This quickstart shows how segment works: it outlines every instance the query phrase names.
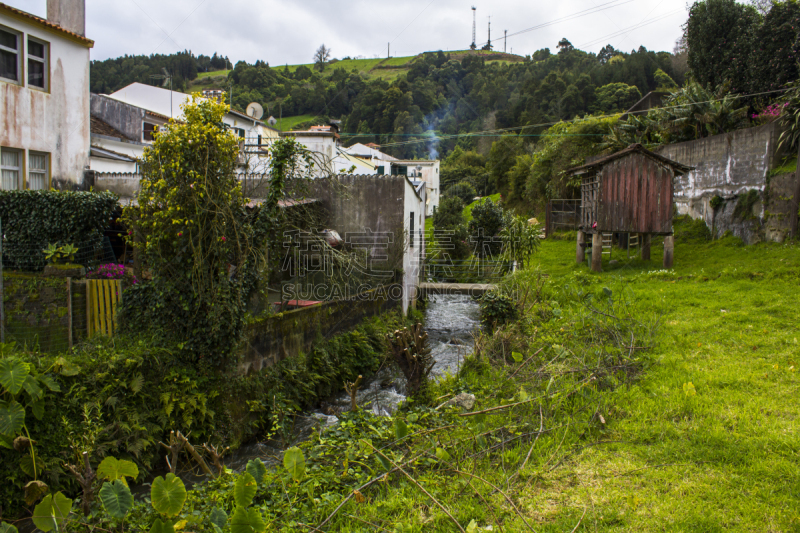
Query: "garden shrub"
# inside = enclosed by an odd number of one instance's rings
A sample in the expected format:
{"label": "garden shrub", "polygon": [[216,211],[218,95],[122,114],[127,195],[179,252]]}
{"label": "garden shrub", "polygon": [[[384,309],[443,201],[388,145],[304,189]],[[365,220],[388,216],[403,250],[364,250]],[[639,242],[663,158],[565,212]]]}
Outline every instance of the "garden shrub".
{"label": "garden shrub", "polygon": [[458,196],[446,196],[441,199],[440,203],[433,216],[433,224],[436,229],[451,229],[464,223],[463,209],[465,204]]}
{"label": "garden shrub", "polygon": [[464,204],[470,204],[477,195],[477,193],[473,185],[467,181],[461,181],[447,188],[443,193],[448,197],[457,197],[461,199]]}
{"label": "garden shrub", "polygon": [[24,190],[20,191],[0,191],[0,219],[4,236],[3,257],[5,267],[34,271],[41,270],[47,263],[42,250],[51,244],[60,245],[75,245],[80,248],[76,260],[84,265],[93,257],[93,253],[102,244],[103,232],[109,223],[118,201],[117,195],[108,192],[43,191]]}
{"label": "garden shrub", "polygon": [[500,205],[495,203],[490,198],[478,203],[472,210],[472,218],[468,226],[469,232],[475,247],[475,256],[483,258],[492,258],[500,253],[502,246],[502,242],[499,236],[506,222],[506,217],[504,211]]}
{"label": "garden shrub", "polygon": [[517,319],[519,314],[518,310],[512,297],[508,294],[502,291],[495,290],[486,293],[480,300],[480,311],[481,323],[486,329],[490,331],[497,327],[513,321]]}

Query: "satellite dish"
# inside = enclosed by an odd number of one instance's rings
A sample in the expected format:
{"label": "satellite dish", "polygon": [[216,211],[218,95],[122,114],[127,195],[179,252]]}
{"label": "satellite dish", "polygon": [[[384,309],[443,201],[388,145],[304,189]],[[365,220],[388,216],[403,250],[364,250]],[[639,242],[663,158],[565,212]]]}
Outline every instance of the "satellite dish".
{"label": "satellite dish", "polygon": [[272,126],[276,125],[278,121],[273,117],[275,116],[270,116],[267,122],[268,122],[268,124]]}
{"label": "satellite dish", "polygon": [[246,109],[246,114],[250,117],[256,119],[260,119],[263,115],[263,108],[259,103],[253,102],[248,105]]}

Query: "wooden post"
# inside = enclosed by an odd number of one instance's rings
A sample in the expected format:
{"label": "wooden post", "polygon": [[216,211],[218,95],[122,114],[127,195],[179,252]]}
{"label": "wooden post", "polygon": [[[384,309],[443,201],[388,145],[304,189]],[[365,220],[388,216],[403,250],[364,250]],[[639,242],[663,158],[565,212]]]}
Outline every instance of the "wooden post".
{"label": "wooden post", "polygon": [[641,252],[641,256],[642,260],[649,261],[651,258],[651,234],[647,233],[642,235]]}
{"label": "wooden post", "polygon": [[663,267],[666,269],[671,269],[673,266],[674,242],[674,235],[669,235],[664,237],[664,244]]}
{"label": "wooden post", "polygon": [[602,272],[602,248],[603,236],[599,231],[592,234],[592,246],[591,269],[596,272]]}
{"label": "wooden post", "polygon": [[87,334],[87,338],[91,337],[92,333],[92,324],[91,301],[91,284],[90,280],[86,279],[85,281],[86,289],[86,312]]}
{"label": "wooden post", "polygon": [[68,346],[71,351],[73,347],[73,320],[72,297],[72,279],[69,277],[67,277],[67,304],[68,326]]}
{"label": "wooden post", "polygon": [[549,238],[552,233],[552,200],[549,200],[546,206],[545,221],[545,238]]}
{"label": "wooden post", "polygon": [[577,233],[576,256],[576,263],[581,264],[585,259],[585,234],[582,230],[578,230]]}

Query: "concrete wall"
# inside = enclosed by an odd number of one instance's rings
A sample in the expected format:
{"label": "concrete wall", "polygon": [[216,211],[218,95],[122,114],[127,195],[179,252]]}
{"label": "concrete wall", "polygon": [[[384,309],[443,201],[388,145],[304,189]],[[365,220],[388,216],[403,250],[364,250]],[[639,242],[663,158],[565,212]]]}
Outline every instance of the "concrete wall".
{"label": "concrete wall", "polygon": [[24,161],[28,161],[28,151],[50,153],[50,173],[52,186],[61,189],[83,188],[84,169],[88,166],[90,138],[90,121],[89,46],[80,44],[35,25],[0,14],[0,24],[18,31],[49,43],[49,92],[29,87],[24,75],[21,85],[0,81],[0,146],[25,150]]}
{"label": "concrete wall", "polygon": [[115,193],[122,199],[129,199],[136,198],[140,187],[141,175],[137,173],[97,172],[93,170],[87,172],[88,176],[87,181],[93,183],[94,190],[99,191],[109,191]]}
{"label": "concrete wall", "polygon": [[[758,127],[745,129],[693,141],[663,146],[655,150],[656,153],[683,164],[695,167],[693,171],[675,179],[675,203],[679,214],[688,214],[694,218],[702,218],[717,236],[729,230],[749,243],[762,238],[775,238],[777,234],[773,231],[763,234],[762,227],[765,215],[764,192],[768,185],[767,173],[780,162],[781,154],[777,153],[777,143],[780,132],[776,122]],[[738,199],[752,190],[759,191],[762,200],[754,206],[753,216],[744,218],[733,216]],[[716,208],[711,205],[714,198],[718,198],[715,202]],[[754,219],[758,219],[759,223],[754,225]]]}
{"label": "concrete wall", "polygon": [[130,140],[143,142],[143,123],[145,119],[146,111],[141,108],[110,98],[101,95],[91,94],[90,103],[91,116],[97,117],[123,134]]}
{"label": "concrete wall", "polygon": [[[315,180],[310,184],[310,196],[321,200],[322,208],[329,228],[337,231],[347,243],[352,243],[356,237],[360,237],[359,245],[366,248],[368,239],[373,238],[374,245],[368,248],[370,256],[376,262],[389,255],[393,261],[398,253],[402,253],[403,282],[403,312],[407,311],[411,301],[412,288],[418,285],[421,259],[424,255],[424,231],[420,234],[419,229],[424,230],[424,197],[420,200],[406,176],[341,175],[334,178]],[[408,236],[411,212],[415,213],[415,247],[410,247]],[[393,242],[388,251],[384,241],[380,239],[380,234],[393,234]]]}
{"label": "concrete wall", "polygon": [[381,314],[399,307],[398,293],[402,291],[401,287],[396,285],[369,291],[351,299],[332,301],[309,307],[286,312],[260,320],[246,327],[246,346],[243,359],[238,368],[238,372],[243,375],[271,366],[288,357],[293,357],[304,351],[311,349],[316,341],[329,339],[336,334],[351,329],[359,324],[365,318]]}

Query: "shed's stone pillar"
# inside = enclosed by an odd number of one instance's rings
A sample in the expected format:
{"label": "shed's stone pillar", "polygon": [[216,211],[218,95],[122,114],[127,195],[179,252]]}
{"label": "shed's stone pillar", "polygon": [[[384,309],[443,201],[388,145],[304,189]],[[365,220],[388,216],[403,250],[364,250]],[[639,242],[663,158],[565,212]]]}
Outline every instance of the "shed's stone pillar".
{"label": "shed's stone pillar", "polygon": [[602,272],[602,233],[597,232],[592,234],[592,248],[591,267],[593,271],[598,272]]}
{"label": "shed's stone pillar", "polygon": [[669,235],[664,237],[664,246],[663,267],[666,269],[670,269],[673,267],[674,241],[674,235]]}
{"label": "shed's stone pillar", "polygon": [[576,255],[576,263],[581,264],[585,259],[585,234],[582,230],[578,230],[577,234]]}

